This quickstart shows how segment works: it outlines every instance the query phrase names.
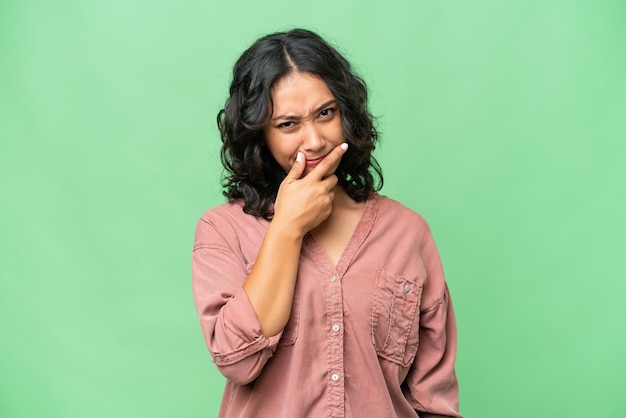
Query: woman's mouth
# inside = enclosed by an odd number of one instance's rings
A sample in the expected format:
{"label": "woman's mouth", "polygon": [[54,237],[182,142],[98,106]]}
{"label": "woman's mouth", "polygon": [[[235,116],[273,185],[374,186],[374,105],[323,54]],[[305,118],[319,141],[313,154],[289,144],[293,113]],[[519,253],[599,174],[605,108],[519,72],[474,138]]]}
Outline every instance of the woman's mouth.
{"label": "woman's mouth", "polygon": [[310,167],[318,165],[328,154],[325,155],[318,158],[312,159],[306,159],[306,165]]}

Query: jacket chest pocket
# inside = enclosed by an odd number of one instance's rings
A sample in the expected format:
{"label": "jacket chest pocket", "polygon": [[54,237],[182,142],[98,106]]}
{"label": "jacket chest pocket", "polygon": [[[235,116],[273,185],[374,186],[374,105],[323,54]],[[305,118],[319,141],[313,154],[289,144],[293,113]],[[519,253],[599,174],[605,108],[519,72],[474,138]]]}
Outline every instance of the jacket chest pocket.
{"label": "jacket chest pocket", "polygon": [[417,351],[419,340],[419,312],[422,289],[423,285],[417,283],[413,280],[399,276],[381,269],[376,272],[372,318],[372,341],[377,353],[381,357],[405,367],[411,364]]}

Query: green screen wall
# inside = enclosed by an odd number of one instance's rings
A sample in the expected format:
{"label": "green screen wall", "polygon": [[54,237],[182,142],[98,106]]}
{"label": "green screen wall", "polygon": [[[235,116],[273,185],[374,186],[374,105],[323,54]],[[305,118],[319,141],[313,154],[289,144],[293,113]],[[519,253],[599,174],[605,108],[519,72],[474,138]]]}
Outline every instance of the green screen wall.
{"label": "green screen wall", "polygon": [[550,417],[626,417],[626,302],[626,3],[620,0],[438,1],[248,1],[236,2],[186,1],[2,0],[0,12],[0,417],[105,418],[216,417],[224,382],[204,346],[193,305],[190,280],[190,257],[195,223],[204,210],[223,202],[220,188],[219,139],[214,119],[225,99],[232,66],[238,56],[258,35],[299,26],[318,31],[344,52],[370,86],[372,109],[383,137],[376,154],[386,174],[383,192],[420,212],[431,224],[443,259],[458,318],[459,348],[457,364],[463,414],[477,418]]}

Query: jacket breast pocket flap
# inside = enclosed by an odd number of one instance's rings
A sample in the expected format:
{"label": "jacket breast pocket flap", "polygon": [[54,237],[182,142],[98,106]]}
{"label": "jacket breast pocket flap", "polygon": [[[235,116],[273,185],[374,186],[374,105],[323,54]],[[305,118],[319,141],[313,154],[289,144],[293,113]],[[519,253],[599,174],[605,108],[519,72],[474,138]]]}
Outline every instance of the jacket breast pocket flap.
{"label": "jacket breast pocket flap", "polygon": [[418,283],[414,280],[407,278],[379,269],[376,273],[372,319],[372,341],[379,356],[404,367],[411,364],[417,351],[419,340],[419,320],[420,304],[423,284]]}

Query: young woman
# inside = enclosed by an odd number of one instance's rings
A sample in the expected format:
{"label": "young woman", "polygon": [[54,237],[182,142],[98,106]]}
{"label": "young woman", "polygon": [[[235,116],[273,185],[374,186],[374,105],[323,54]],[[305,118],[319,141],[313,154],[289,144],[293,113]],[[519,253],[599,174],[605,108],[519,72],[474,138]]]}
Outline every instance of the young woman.
{"label": "young woman", "polygon": [[246,50],[235,64],[229,98],[217,118],[223,141],[222,160],[227,173],[224,183],[228,203],[207,211],[198,222],[192,260],[195,303],[206,343],[220,372],[227,378],[220,417],[461,417],[458,411],[458,387],[455,373],[456,329],[454,315],[439,256],[427,224],[421,216],[397,202],[377,193],[383,177],[372,154],[378,135],[367,108],[367,88],[342,56],[314,32],[298,29],[262,37]]}

